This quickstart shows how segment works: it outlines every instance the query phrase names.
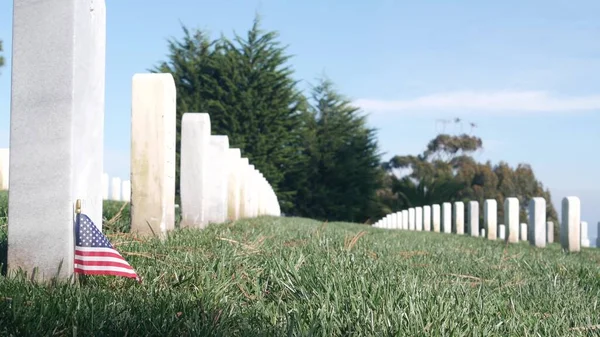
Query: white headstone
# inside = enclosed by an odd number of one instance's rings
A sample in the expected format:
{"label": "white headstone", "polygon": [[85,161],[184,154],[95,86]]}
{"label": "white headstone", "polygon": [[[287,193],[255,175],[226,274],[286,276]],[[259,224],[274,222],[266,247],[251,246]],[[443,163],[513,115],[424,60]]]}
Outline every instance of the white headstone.
{"label": "white headstone", "polygon": [[409,230],[415,230],[415,209],[413,208],[409,208],[408,211],[408,222]]}
{"label": "white headstone", "polygon": [[257,172],[254,165],[250,164],[252,165],[248,165],[248,174],[249,188],[247,192],[247,196],[248,216],[252,218],[257,216],[257,201],[256,199],[257,195],[256,190],[257,180],[256,175],[257,177]]}
{"label": "white headstone", "polygon": [[520,240],[525,241],[529,240],[528,239],[528,235],[527,237],[528,231],[528,225],[525,223],[521,223],[520,226]]}
{"label": "white headstone", "polygon": [[432,206],[432,223],[433,231],[436,232],[440,232],[441,228],[441,214],[440,205],[436,204]]}
{"label": "white headstone", "polygon": [[492,240],[497,240],[497,204],[496,200],[492,199],[487,199],[484,203],[484,227],[487,233],[487,239]]}
{"label": "white headstone", "polygon": [[560,232],[560,239],[562,248],[567,251],[572,252],[579,252],[581,248],[581,233],[580,229],[581,217],[580,213],[581,209],[580,204],[580,198],[573,196],[563,198],[562,203],[562,218]]}
{"label": "white headstone", "polygon": [[240,218],[249,218],[249,204],[248,206],[250,184],[249,177],[250,172],[249,167],[249,162],[248,158],[241,158],[240,163],[240,207],[239,205],[240,213]]}
{"label": "white headstone", "polygon": [[9,150],[8,148],[1,148],[0,151],[0,190],[8,190],[9,186],[9,170],[10,164],[9,166],[10,161]]}
{"label": "white headstone", "polygon": [[581,237],[581,246],[584,247],[590,247],[590,243],[588,235],[588,223],[584,221],[582,221],[580,225]]}
{"label": "white headstone", "polygon": [[464,234],[464,203],[462,202],[455,202],[454,205],[454,211],[453,213],[454,217],[455,233],[460,235]]}
{"label": "white headstone", "polygon": [[549,244],[554,242],[554,222],[550,221],[547,221],[546,223],[547,237],[547,243]]}
{"label": "white headstone", "polygon": [[44,281],[56,276],[61,279],[70,278],[74,269],[74,206],[77,199],[82,199],[82,211],[102,230],[102,190],[105,72],[106,16],[104,0],[52,0],[44,1],[22,0],[15,2],[13,10],[12,73],[11,99],[9,184],[10,188],[8,230],[8,273],[21,269],[30,274],[37,267],[36,277]]}
{"label": "white headstone", "polygon": [[108,200],[109,198],[109,178],[108,174],[104,173],[102,175],[102,196],[103,200]]}
{"label": "white headstone", "polygon": [[132,81],[131,150],[131,232],[143,235],[157,235],[163,237],[166,232],[174,229],[175,211],[175,175],[176,109],[176,90],[172,74],[152,73],[150,74],[134,74]]}
{"label": "white headstone", "polygon": [[508,230],[507,241],[511,243],[515,243],[519,241],[519,199],[512,197],[510,198],[506,198],[504,204],[504,221],[506,226]]}
{"label": "white headstone", "polygon": [[402,210],[402,219],[403,229],[408,230],[409,228],[409,211],[407,210]]}
{"label": "white headstone", "polygon": [[468,210],[469,232],[471,236],[475,237],[479,236],[479,203],[476,201],[470,201],[468,205]]}
{"label": "white headstone", "polygon": [[506,238],[506,228],[504,224],[500,224],[498,227],[498,235],[500,240],[505,240]]}
{"label": "white headstone", "polygon": [[397,220],[397,224],[396,222],[397,229],[402,230],[404,225],[403,224],[403,219],[402,214],[401,212],[397,212],[393,214],[396,214]]}
{"label": "white headstone", "polygon": [[181,221],[180,226],[183,228],[205,228],[206,224],[203,205],[207,202],[207,180],[209,179],[207,165],[209,164],[208,157],[208,147],[211,130],[210,116],[206,113],[184,113],[182,117],[181,126],[180,173],[180,187]]}
{"label": "white headstone", "polygon": [[122,182],[122,187],[121,191],[122,193],[122,200],[128,202],[130,202],[131,198],[131,184],[130,180],[125,180],[123,181]]}
{"label": "white headstone", "polygon": [[391,229],[398,229],[399,222],[398,219],[398,213],[393,213],[391,216]]}
{"label": "white headstone", "polygon": [[535,197],[530,200],[529,206],[529,219],[528,234],[527,236],[530,244],[540,248],[546,246],[546,202],[544,198]]}
{"label": "white headstone", "polygon": [[[240,197],[241,169],[242,165],[241,160],[241,150],[236,148],[232,148],[228,150],[229,160],[229,166],[228,189],[228,219],[233,221],[239,219],[240,215]],[[269,213],[274,213],[273,206],[273,201],[270,194],[269,196]]]}
{"label": "white headstone", "polygon": [[111,200],[118,201],[122,200],[121,199],[121,178],[117,177],[113,177],[111,180]]}
{"label": "white headstone", "polygon": [[452,231],[452,204],[448,202],[446,202],[442,204],[442,220],[443,232],[446,233],[451,233]]}
{"label": "white headstone", "polygon": [[[227,217],[228,195],[228,172],[227,163],[229,147],[228,136],[214,135],[209,137],[209,142],[206,167],[207,171],[206,190],[207,196],[203,205],[205,218],[206,223],[224,223]],[[255,185],[255,191],[257,191],[258,186]]]}
{"label": "white headstone", "polygon": [[423,206],[423,230],[426,231],[431,231],[431,206]]}
{"label": "white headstone", "polygon": [[480,233],[481,233],[480,236],[484,238],[486,237],[486,230],[485,228],[481,228]]}
{"label": "white headstone", "polygon": [[416,207],[415,210],[415,229],[418,231],[422,231],[423,229],[423,208],[421,207]]}

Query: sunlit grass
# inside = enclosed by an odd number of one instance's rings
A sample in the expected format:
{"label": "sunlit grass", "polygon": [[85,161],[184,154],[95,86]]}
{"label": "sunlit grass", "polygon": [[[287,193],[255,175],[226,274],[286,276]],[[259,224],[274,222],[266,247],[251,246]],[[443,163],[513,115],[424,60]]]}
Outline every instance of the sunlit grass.
{"label": "sunlit grass", "polygon": [[[445,234],[382,230],[348,223],[322,223],[306,219],[266,217],[210,226],[205,230],[175,230],[164,242],[157,239],[141,240],[119,230],[127,230],[127,215],[108,224],[121,207],[119,203],[107,204],[105,227],[111,240],[144,279],[143,283],[111,277],[94,277],[79,285],[35,285],[22,276],[9,279],[0,276],[0,335],[44,335],[195,336],[218,335],[222,336],[343,335],[370,336],[474,336],[575,336],[600,333],[600,302],[600,251],[586,248],[579,254],[563,254],[556,243],[544,249],[535,249],[524,243],[506,246],[503,242]],[[0,225],[0,242],[6,239],[6,224]]]}

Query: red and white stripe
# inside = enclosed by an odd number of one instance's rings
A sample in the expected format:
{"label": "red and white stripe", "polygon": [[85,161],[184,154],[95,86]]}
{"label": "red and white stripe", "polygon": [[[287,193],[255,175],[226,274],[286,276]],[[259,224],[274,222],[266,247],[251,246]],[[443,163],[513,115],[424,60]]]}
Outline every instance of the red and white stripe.
{"label": "red and white stripe", "polygon": [[75,249],[74,271],[79,274],[92,275],[110,275],[139,279],[138,275],[122,256],[115,250],[111,248],[93,247],[81,247],[77,246]]}

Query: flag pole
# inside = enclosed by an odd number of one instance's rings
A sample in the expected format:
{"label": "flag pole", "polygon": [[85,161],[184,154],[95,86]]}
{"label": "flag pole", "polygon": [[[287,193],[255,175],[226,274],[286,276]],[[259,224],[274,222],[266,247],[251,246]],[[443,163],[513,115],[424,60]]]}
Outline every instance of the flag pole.
{"label": "flag pole", "polygon": [[[81,207],[82,201],[81,199],[77,199],[75,205],[75,229],[79,226],[79,220],[81,212]],[[84,275],[77,275],[75,272],[74,276],[74,280],[78,283],[85,281],[85,277],[81,277]],[[74,240],[78,238],[74,237]],[[75,235],[75,231],[74,229],[74,233]],[[75,246],[75,242],[74,242],[74,246]]]}

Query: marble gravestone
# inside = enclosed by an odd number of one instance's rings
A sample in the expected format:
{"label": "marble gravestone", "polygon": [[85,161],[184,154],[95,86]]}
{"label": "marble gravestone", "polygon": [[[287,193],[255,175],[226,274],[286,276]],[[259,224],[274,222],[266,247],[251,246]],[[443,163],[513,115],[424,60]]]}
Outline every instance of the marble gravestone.
{"label": "marble gravestone", "polygon": [[581,247],[590,247],[590,241],[588,235],[588,224],[586,221],[582,221],[580,224],[581,242]]}
{"label": "marble gravestone", "polygon": [[498,216],[497,211],[497,201],[493,199],[487,199],[484,203],[484,228],[486,229],[487,239],[492,240],[497,240],[497,220]]}
{"label": "marble gravestone", "polygon": [[442,204],[442,220],[443,232],[446,233],[451,233],[452,231],[452,204],[448,202],[446,202]]}
{"label": "marble gravestone", "polygon": [[207,171],[206,188],[206,198],[203,205],[206,223],[224,223],[227,217],[228,193],[228,169],[227,164],[228,160],[229,142],[227,136],[217,135],[211,135],[209,138],[207,162],[206,167]]}
{"label": "marble gravestone", "polygon": [[520,240],[524,241],[528,241],[528,225],[525,223],[521,223],[520,226]]}
{"label": "marble gravestone", "polygon": [[121,179],[118,177],[113,177],[111,180],[111,200],[120,201],[121,199]]}
{"label": "marble gravestone", "polygon": [[423,229],[423,208],[421,207],[416,207],[415,210],[415,227],[416,231],[422,231]]}
{"label": "marble gravestone", "polygon": [[8,274],[21,270],[31,274],[36,268],[35,279],[48,282],[51,278],[67,279],[73,274],[74,248],[74,206],[77,199],[82,199],[82,212],[89,216],[98,228],[102,230],[102,185],[105,75],[106,11],[104,0],[16,0],[13,11],[12,78],[11,94],[9,183],[10,187],[8,230]]}
{"label": "marble gravestone", "polygon": [[548,244],[553,243],[554,243],[554,222],[552,221],[547,221],[546,223],[547,239],[546,239]]}
{"label": "marble gravestone", "polygon": [[519,199],[512,197],[505,199],[504,206],[504,222],[507,229],[508,233],[506,240],[511,243],[517,243],[519,240]]}
{"label": "marble gravestone", "polygon": [[403,229],[408,230],[409,228],[409,211],[407,210],[401,210],[402,218]]}
{"label": "marble gravestone", "polygon": [[206,226],[205,215],[203,206],[206,202],[207,194],[207,182],[208,148],[211,131],[210,115],[206,113],[184,113],[182,117],[181,126],[180,172],[180,186],[181,222],[180,226],[183,228],[203,228]]}
{"label": "marble gravestone", "polygon": [[408,211],[408,224],[409,230],[415,230],[415,208],[409,208]]}
{"label": "marble gravestone", "polygon": [[426,231],[431,231],[431,206],[423,206],[423,230]]}
{"label": "marble gravestone", "polygon": [[468,218],[469,230],[470,236],[476,237],[479,236],[479,203],[476,201],[470,201],[468,205]]}
{"label": "marble gravestone", "polygon": [[460,235],[464,234],[464,203],[462,202],[455,202],[454,205],[454,210],[453,214],[454,218],[454,231],[455,233]]}
{"label": "marble gravestone", "polygon": [[432,228],[434,232],[438,232],[439,233],[441,229],[441,211],[440,206],[439,204],[435,204],[433,205],[432,206],[432,211],[431,215],[432,219]]}
{"label": "marble gravestone", "polygon": [[249,173],[249,162],[248,158],[241,158],[240,163],[240,207],[239,205],[240,218],[245,218],[249,217],[249,205],[247,204],[249,196],[248,193],[250,186],[248,177]]}
{"label": "marble gravestone", "polygon": [[131,144],[131,232],[141,235],[157,235],[161,237],[174,228],[175,212],[175,175],[176,109],[176,90],[172,75],[163,73],[152,73],[150,74],[134,74],[132,81]]}
{"label": "marble gravestone", "polygon": [[563,198],[562,203],[562,214],[560,233],[560,241],[563,249],[569,252],[579,252],[581,249],[581,236],[580,229],[581,219],[580,198],[573,196]]}
{"label": "marble gravestone", "polygon": [[500,224],[499,226],[498,224],[498,238],[501,240],[505,240],[506,238],[506,226],[504,224]]}
{"label": "marble gravestone", "polygon": [[228,174],[228,219],[232,221],[239,219],[240,215],[240,176],[241,171],[240,168],[242,167],[241,162],[241,150],[237,148],[231,148],[228,152],[228,165],[229,169]]}
{"label": "marble gravestone", "polygon": [[527,237],[531,245],[542,248],[546,246],[547,238],[546,223],[546,202],[544,198],[535,197],[530,200],[529,207],[529,220],[528,233]]}

